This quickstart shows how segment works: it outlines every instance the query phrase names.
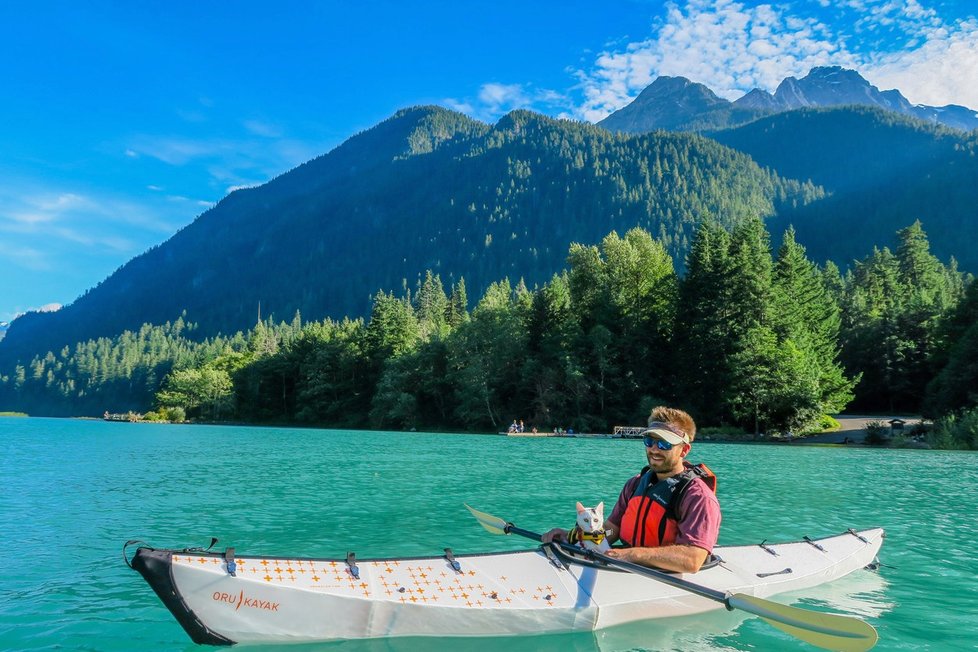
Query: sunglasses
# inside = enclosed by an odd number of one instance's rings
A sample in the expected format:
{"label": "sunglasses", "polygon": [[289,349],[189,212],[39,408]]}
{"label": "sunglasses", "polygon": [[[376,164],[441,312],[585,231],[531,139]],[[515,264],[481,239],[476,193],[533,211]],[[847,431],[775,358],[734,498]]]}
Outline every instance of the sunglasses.
{"label": "sunglasses", "polygon": [[675,445],[660,439],[646,435],[644,438],[644,445],[648,448],[656,447],[661,450],[668,451],[672,449]]}

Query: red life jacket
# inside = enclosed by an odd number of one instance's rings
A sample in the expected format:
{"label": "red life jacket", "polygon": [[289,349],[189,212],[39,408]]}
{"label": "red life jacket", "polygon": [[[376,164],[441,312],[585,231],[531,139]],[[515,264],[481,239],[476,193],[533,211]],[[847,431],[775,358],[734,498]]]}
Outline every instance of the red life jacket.
{"label": "red life jacket", "polygon": [[689,485],[697,478],[701,478],[712,491],[716,492],[717,479],[714,473],[703,464],[691,465],[684,461],[685,471],[659,482],[653,471],[646,466],[641,473],[641,478],[628,502],[620,524],[619,537],[627,546],[650,547],[674,544],[678,533],[678,520],[676,509]]}

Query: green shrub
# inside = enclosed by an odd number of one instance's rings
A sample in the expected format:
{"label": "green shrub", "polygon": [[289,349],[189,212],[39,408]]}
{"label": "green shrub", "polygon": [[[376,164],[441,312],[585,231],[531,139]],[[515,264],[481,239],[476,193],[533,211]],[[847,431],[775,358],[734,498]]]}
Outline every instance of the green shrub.
{"label": "green shrub", "polygon": [[950,414],[937,420],[927,435],[927,441],[933,448],[952,449],[963,449],[978,450],[978,408],[966,410],[956,414]]}
{"label": "green shrub", "polygon": [[908,436],[902,432],[893,435],[889,442],[890,446],[897,448],[903,448],[908,447],[910,440]]}
{"label": "green shrub", "polygon": [[841,427],[840,423],[830,415],[824,414],[819,416],[818,426],[820,431],[835,431],[840,429]]}
{"label": "green shrub", "polygon": [[710,426],[712,427],[697,428],[696,439],[745,440],[752,440],[754,437],[753,433],[749,433],[741,428],[734,426]]}
{"label": "green shrub", "polygon": [[174,423],[183,423],[186,419],[186,413],[184,408],[178,406],[165,409],[166,419],[167,420]]}
{"label": "green shrub", "polygon": [[881,421],[877,420],[866,423],[866,432],[865,443],[871,445],[882,445],[887,443],[887,436],[889,429],[887,425]]}

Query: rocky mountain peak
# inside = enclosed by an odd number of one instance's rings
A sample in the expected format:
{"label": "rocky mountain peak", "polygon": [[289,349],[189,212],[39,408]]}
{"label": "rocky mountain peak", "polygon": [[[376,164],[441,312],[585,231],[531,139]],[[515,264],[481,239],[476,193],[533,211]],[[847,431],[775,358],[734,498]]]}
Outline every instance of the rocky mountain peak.
{"label": "rocky mountain peak", "polygon": [[889,91],[883,92],[871,84],[856,71],[835,66],[814,67],[803,79],[789,77],[782,81],[774,95],[775,100],[784,109],[800,108],[811,106],[833,106],[851,104],[880,106],[887,109],[905,113],[912,107],[899,91]]}
{"label": "rocky mountain peak", "polygon": [[599,123],[603,127],[612,130],[636,133],[658,129],[695,130],[727,127],[745,123],[764,115],[808,107],[827,107],[847,105],[873,106],[901,114],[967,131],[978,128],[978,111],[954,105],[938,107],[911,104],[899,90],[881,90],[865,79],[859,72],[839,66],[820,66],[812,68],[803,78],[789,76],[780,83],[774,94],[756,88],[732,103],[720,98],[707,87],[683,77],[659,77],[630,104]]}
{"label": "rocky mountain peak", "polygon": [[639,125],[643,125],[642,130],[661,129],[677,129],[688,120],[689,116],[698,114],[729,105],[728,101],[719,97],[706,86],[683,77],[660,76],[641,92],[639,96],[630,104],[599,123],[603,127],[610,130],[625,131],[635,131]]}

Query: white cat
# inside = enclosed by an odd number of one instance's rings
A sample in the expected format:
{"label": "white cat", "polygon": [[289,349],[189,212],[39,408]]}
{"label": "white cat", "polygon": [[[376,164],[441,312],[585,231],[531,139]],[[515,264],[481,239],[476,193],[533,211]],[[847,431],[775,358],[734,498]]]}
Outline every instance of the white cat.
{"label": "white cat", "polygon": [[594,507],[585,507],[582,503],[576,502],[577,514],[577,524],[568,535],[568,542],[586,549],[595,550],[599,552],[604,552],[610,549],[604,528],[603,501]]}

